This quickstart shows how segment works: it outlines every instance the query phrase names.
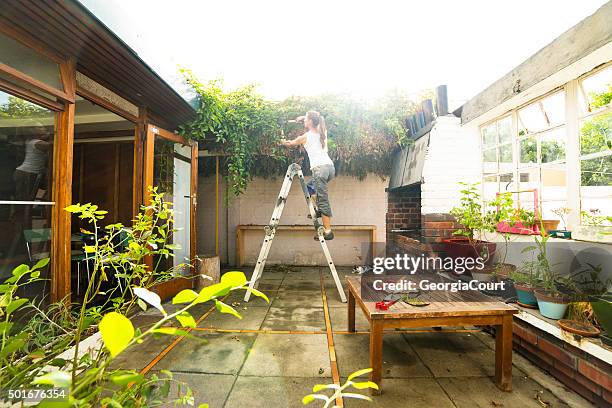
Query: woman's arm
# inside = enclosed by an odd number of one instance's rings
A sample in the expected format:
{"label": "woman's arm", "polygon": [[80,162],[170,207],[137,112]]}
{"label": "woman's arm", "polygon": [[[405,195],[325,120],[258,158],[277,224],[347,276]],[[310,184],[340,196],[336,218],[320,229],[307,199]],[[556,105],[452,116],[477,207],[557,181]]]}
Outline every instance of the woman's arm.
{"label": "woman's arm", "polygon": [[305,134],[303,135],[298,137],[292,140],[289,140],[281,139],[281,143],[286,147],[294,147],[303,145],[307,142],[307,138]]}

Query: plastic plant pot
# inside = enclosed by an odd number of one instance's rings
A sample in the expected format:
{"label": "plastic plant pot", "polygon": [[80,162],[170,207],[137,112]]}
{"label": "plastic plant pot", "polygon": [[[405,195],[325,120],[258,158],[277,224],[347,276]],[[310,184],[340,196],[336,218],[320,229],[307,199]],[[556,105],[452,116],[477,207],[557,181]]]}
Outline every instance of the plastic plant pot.
{"label": "plastic plant pot", "polygon": [[515,281],[514,286],[517,294],[518,302],[525,305],[536,306],[539,304],[534,294],[534,290],[532,286],[516,283]]}
{"label": "plastic plant pot", "polygon": [[567,239],[571,239],[572,235],[571,231],[565,230],[551,230],[548,232],[551,237]]}
{"label": "plastic plant pot", "polygon": [[569,302],[567,299],[557,296],[551,296],[550,294],[540,291],[536,290],[535,295],[537,302],[539,311],[542,316],[555,320],[563,319],[568,308]]}
{"label": "plastic plant pot", "polygon": [[607,293],[600,296],[592,296],[590,299],[592,308],[596,318],[599,323],[609,337],[612,337],[612,293]]}

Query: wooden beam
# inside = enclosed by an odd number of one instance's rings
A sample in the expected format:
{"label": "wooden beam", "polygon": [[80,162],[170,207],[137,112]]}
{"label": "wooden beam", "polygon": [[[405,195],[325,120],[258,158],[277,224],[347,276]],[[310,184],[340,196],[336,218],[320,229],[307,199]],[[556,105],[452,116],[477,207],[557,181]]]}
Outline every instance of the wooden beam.
{"label": "wooden beam", "polygon": [[216,168],[215,173],[215,254],[219,257],[219,156],[215,156],[215,164]]}
{"label": "wooden beam", "polygon": [[[5,74],[20,81],[25,82],[41,90],[65,101],[73,104],[75,99],[74,94],[70,95],[66,91],[61,91],[57,89],[14,68],[4,63],[0,62],[0,72]],[[75,85],[74,85],[76,90],[76,83]]]}
{"label": "wooden beam", "polygon": [[[57,120],[58,124],[56,138],[54,145],[54,156],[53,199],[55,203],[52,219],[51,276],[51,301],[54,302],[65,298],[70,302],[71,286],[71,214],[63,209],[72,203],[72,178],[75,104],[66,102],[63,112],[57,114]],[[72,77],[75,86],[71,89],[76,89],[76,79],[75,60],[70,60],[65,68],[65,74],[67,78]],[[74,100],[74,94],[69,96]]]}
{"label": "wooden beam", "polygon": [[77,85],[77,89],[76,93],[86,99],[116,114],[132,122],[137,123],[140,118],[135,116],[115,105],[105,99],[100,97],[94,93]]}
{"label": "wooden beam", "polygon": [[198,180],[198,143],[195,141],[191,141],[191,180],[190,203],[190,246],[191,244],[190,253],[190,258],[192,263],[194,262],[197,255],[197,202]]}
{"label": "wooden beam", "polygon": [[134,147],[133,181],[133,202],[132,215],[135,217],[140,210],[140,206],[144,203],[144,181],[143,177],[144,173],[144,163],[145,145],[147,137],[147,119],[148,111],[146,107],[139,107],[139,116],[135,130]]}
{"label": "wooden beam", "polygon": [[34,92],[24,88],[5,80],[0,77],[0,90],[13,94],[31,102],[41,105],[47,108],[52,110],[59,111],[63,110],[64,104],[58,102],[44,97]]}
{"label": "wooden beam", "polygon": [[148,127],[148,131],[156,135],[160,135],[160,136],[173,142],[178,143],[185,145],[189,145],[191,143],[187,139],[180,135],[171,132],[167,130],[156,126],[149,123]]}

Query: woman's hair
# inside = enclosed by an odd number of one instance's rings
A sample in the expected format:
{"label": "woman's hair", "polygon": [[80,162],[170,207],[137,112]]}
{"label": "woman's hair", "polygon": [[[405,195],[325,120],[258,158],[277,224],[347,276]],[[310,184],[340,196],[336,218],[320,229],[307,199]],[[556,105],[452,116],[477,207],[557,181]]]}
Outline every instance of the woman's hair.
{"label": "woman's hair", "polygon": [[324,117],[318,112],[314,111],[307,111],[306,116],[312,123],[317,129],[320,136],[320,140],[322,148],[325,148],[326,143],[327,133],[325,121]]}

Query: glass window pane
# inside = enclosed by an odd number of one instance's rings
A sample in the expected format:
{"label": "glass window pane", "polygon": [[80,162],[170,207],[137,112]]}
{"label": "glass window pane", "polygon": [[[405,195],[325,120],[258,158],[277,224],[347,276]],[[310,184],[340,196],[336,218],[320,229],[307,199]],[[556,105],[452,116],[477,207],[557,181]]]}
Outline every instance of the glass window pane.
{"label": "glass window pane", "polygon": [[483,128],[482,127],[483,148],[487,148],[494,147],[497,143],[497,134],[496,123],[493,123]]}
{"label": "glass window pane", "polygon": [[587,114],[598,110],[609,105],[612,98],[612,65],[584,79],[581,83],[581,88],[579,94],[581,103],[582,115]]}
{"label": "glass window pane", "polygon": [[[55,113],[14,96],[0,91],[0,231],[0,281],[4,281],[10,275],[13,268],[24,263],[32,265],[39,260],[50,256],[51,240],[51,217],[53,206],[42,203],[52,201],[53,145],[55,138]],[[40,299],[49,293],[49,281],[42,281],[24,287],[20,295]],[[44,269],[41,276],[48,279],[48,268]],[[42,202],[35,205],[31,202]]]}
{"label": "glass window pane", "polygon": [[608,187],[612,186],[612,154],[605,156],[581,161],[581,186],[603,186]]}
{"label": "glass window pane", "polygon": [[542,191],[541,195],[542,207],[542,213],[543,219],[551,220],[552,219],[561,219],[552,212],[556,209],[568,206],[567,205],[567,186],[566,167],[565,163],[543,166],[542,167],[541,171],[542,185]]}
{"label": "glass window pane", "polygon": [[513,163],[512,144],[505,144],[498,147],[499,153],[499,160],[500,172],[509,172],[513,170]]}
{"label": "glass window pane", "polygon": [[507,117],[498,121],[498,131],[499,143],[510,143],[512,140],[512,116],[507,116]]}
{"label": "glass window pane", "polygon": [[514,173],[506,173],[504,174],[500,174],[499,178],[500,184],[500,189],[499,187],[500,192],[516,191],[517,189],[517,185],[516,185],[514,177]]}
{"label": "glass window pane", "polygon": [[612,112],[609,112],[583,121],[581,125],[580,136],[580,140],[581,154],[584,155],[592,153],[597,153],[603,151],[607,151],[612,148]]}
{"label": "glass window pane", "polygon": [[483,151],[483,168],[485,173],[498,173],[497,156],[497,151],[494,147],[493,149],[488,149]]}
{"label": "glass window pane", "polygon": [[17,41],[1,33],[0,34],[0,48],[2,51],[0,61],[25,74],[57,89],[63,90],[63,88],[60,77],[58,64],[44,57]]}
{"label": "glass window pane", "polygon": [[563,127],[544,133],[540,135],[541,141],[541,162],[546,163],[564,159],[565,157],[565,142],[566,138],[565,131],[565,127]]}
{"label": "glass window pane", "polygon": [[489,201],[494,200],[498,191],[498,177],[495,175],[488,175],[483,178],[483,196],[485,200]]}
{"label": "glass window pane", "polygon": [[529,134],[542,131],[552,127],[560,125],[564,123],[565,113],[565,99],[564,92],[559,92],[535,102],[525,107],[518,111],[519,123],[519,135]]}
{"label": "glass window pane", "polygon": [[530,136],[520,140],[519,143],[520,154],[519,161],[519,166],[523,166],[537,163],[537,140],[535,136]]}

